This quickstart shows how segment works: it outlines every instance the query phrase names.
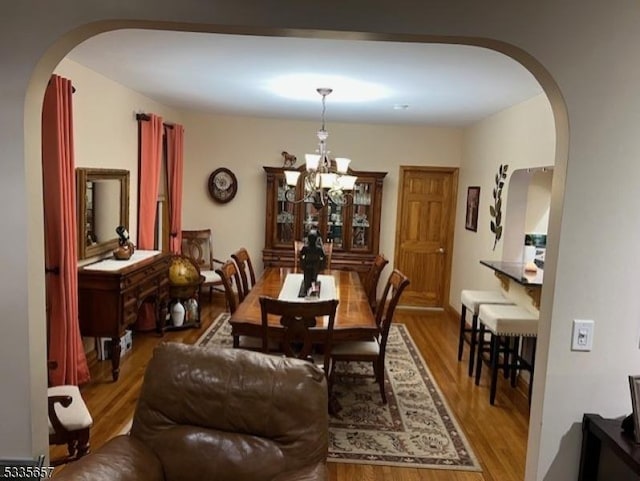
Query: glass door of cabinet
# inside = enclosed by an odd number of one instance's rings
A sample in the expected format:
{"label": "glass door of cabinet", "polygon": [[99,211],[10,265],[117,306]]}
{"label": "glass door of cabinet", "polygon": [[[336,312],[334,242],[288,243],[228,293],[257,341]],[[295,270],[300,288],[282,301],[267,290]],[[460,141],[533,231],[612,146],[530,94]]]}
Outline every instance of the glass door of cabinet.
{"label": "glass door of cabinet", "polygon": [[296,205],[292,201],[291,195],[284,177],[276,178],[277,186],[276,210],[275,208],[276,218],[275,243],[281,245],[292,246],[295,235],[295,221],[296,223],[295,209]]}
{"label": "glass door of cabinet", "polygon": [[353,200],[351,220],[351,251],[370,251],[372,248],[371,242],[372,236],[370,223],[373,215],[372,208],[372,199],[373,185],[368,182],[357,182],[353,194]]}
{"label": "glass door of cabinet", "polygon": [[317,230],[324,240],[326,236],[322,219],[322,208],[318,209],[314,204],[313,199],[309,198],[304,200],[303,225],[303,232],[302,230],[303,239],[306,239],[307,236],[312,229]]}
{"label": "glass door of cabinet", "polygon": [[345,212],[344,206],[329,202],[327,206],[327,231],[326,240],[334,244],[334,249],[342,249],[344,244],[343,224]]}

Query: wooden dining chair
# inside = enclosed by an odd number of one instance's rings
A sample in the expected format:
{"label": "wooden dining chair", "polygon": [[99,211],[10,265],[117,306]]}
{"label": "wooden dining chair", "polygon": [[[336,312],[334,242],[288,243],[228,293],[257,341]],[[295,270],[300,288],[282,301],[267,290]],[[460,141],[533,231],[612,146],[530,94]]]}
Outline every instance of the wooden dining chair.
{"label": "wooden dining chair", "polygon": [[190,257],[198,266],[201,274],[205,277],[202,287],[209,288],[210,299],[212,299],[214,290],[223,291],[224,287],[221,279],[216,270],[218,266],[222,266],[223,262],[213,257],[212,242],[212,233],[211,229],[203,229],[199,230],[181,230],[182,239],[181,250],[183,255]]}
{"label": "wooden dining chair", "polygon": [[[242,286],[239,272],[236,264],[233,260],[229,260],[216,270],[221,279],[224,290],[226,302],[230,313],[233,314],[236,310],[239,303],[243,301],[245,297]],[[263,350],[263,344],[261,338],[233,335],[233,347],[259,351]]]}
{"label": "wooden dining chair", "polygon": [[327,271],[331,270],[332,255],[333,249],[333,242],[325,242],[324,244],[323,242],[323,247],[325,254],[325,265],[324,270]]}
{"label": "wooden dining chair", "polygon": [[385,258],[383,254],[377,254],[365,278],[364,287],[372,312],[376,313],[377,303],[377,288],[381,274],[383,270],[389,261]]}
{"label": "wooden dining chair", "polygon": [[255,285],[256,281],[255,273],[248,251],[244,247],[239,249],[231,255],[232,258],[235,262],[240,275],[244,297],[247,296],[251,288]]}
{"label": "wooden dining chair", "polygon": [[395,310],[401,295],[410,282],[408,278],[395,268],[388,278],[376,316],[376,322],[378,326],[378,332],[374,339],[367,341],[351,341],[334,344],[331,355],[331,369],[329,377],[329,386],[333,386],[335,374],[335,367],[338,362],[371,362],[373,366],[374,376],[379,386],[383,403],[387,403],[384,385],[385,371],[385,354],[388,337]]}
{"label": "wooden dining chair", "polygon": [[[295,357],[299,359],[308,360],[322,367],[328,379],[329,377],[333,334],[336,310],[339,301],[335,299],[315,302],[295,302],[285,301],[261,295],[260,299],[262,326],[262,343],[264,351],[268,352],[269,332],[268,319],[270,315],[279,316],[283,331],[282,336],[279,340],[282,351],[287,357]],[[322,342],[322,357],[313,356],[314,343],[312,341],[310,330],[318,325],[319,318],[327,315],[327,321]]]}
{"label": "wooden dining chair", "polygon": [[241,285],[240,274],[234,261],[230,259],[223,264],[220,268],[216,269],[216,273],[220,278],[224,290],[226,302],[230,313],[232,314],[236,311],[238,304],[244,300],[244,294]]}
{"label": "wooden dining chair", "polygon": [[294,251],[294,270],[298,272],[299,266],[299,260],[300,252],[304,246],[304,241],[299,240],[295,240],[293,241]]}

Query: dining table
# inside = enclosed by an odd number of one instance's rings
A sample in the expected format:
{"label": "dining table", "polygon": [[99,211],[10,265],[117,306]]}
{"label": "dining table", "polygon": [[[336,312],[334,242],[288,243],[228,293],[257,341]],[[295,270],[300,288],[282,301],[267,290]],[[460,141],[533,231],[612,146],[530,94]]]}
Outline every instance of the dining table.
{"label": "dining table", "polygon": [[[366,293],[357,272],[341,270],[329,270],[319,275],[320,293],[316,300],[324,300],[334,298],[339,300],[334,323],[333,342],[361,340],[370,340],[378,331],[375,317],[370,307]],[[299,288],[303,278],[303,274],[292,268],[268,267],[229,319],[233,336],[262,337],[262,323],[260,297],[265,296],[296,302],[314,302],[314,300],[299,296]],[[316,326],[310,329],[313,342],[322,342],[326,333],[327,317],[318,317]],[[275,340],[281,335],[284,329],[278,317],[268,318],[269,337]]]}

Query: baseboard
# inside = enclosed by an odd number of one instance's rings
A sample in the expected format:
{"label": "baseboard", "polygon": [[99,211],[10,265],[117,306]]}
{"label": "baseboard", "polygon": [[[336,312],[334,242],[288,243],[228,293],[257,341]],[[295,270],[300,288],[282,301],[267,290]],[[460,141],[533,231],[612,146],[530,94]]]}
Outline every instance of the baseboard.
{"label": "baseboard", "polygon": [[440,307],[426,307],[420,306],[402,305],[398,305],[395,310],[402,310],[423,311],[435,311],[439,312],[445,310],[444,308]]}
{"label": "baseboard", "polygon": [[449,314],[449,316],[454,319],[459,320],[460,318],[460,312],[457,311],[454,307],[449,304],[443,309]]}

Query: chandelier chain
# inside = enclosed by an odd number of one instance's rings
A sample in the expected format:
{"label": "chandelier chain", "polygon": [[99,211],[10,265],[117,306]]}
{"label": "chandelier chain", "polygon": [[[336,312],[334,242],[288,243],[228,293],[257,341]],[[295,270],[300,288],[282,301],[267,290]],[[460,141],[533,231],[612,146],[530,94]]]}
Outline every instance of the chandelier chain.
{"label": "chandelier chain", "polygon": [[326,102],[326,94],[323,94],[322,97],[322,112],[321,116],[322,122],[321,130],[324,131],[325,131],[325,122]]}

